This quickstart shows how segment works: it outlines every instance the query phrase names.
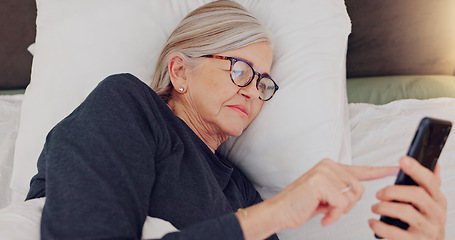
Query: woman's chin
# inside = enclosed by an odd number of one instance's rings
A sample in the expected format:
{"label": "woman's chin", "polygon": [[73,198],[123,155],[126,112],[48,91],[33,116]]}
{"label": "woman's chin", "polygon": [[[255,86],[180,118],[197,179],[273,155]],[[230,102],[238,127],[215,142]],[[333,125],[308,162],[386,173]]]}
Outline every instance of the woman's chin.
{"label": "woman's chin", "polygon": [[226,135],[234,137],[238,137],[243,133],[244,127],[245,126],[230,126],[232,127],[228,127],[228,130],[227,128],[225,132],[226,134]]}

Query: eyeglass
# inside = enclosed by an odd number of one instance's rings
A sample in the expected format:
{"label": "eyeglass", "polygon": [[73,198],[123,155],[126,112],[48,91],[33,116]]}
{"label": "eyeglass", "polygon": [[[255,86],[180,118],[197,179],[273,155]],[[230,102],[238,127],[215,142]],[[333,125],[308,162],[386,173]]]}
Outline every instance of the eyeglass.
{"label": "eyeglass", "polygon": [[275,81],[271,77],[267,75],[263,75],[255,71],[249,63],[244,60],[233,57],[229,57],[216,55],[205,55],[201,57],[220,59],[223,60],[228,60],[231,62],[230,69],[230,76],[233,83],[240,87],[245,87],[249,85],[257,75],[256,87],[260,94],[259,98],[263,101],[267,101],[271,99],[275,93],[279,88]]}

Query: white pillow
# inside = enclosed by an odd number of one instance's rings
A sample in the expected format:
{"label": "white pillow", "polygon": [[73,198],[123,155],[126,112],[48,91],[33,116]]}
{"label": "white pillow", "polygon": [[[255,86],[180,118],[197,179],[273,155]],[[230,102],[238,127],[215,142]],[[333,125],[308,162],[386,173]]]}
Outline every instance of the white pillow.
{"label": "white pillow", "polygon": [[21,93],[16,95],[0,95],[0,166],[0,209],[1,209],[9,205],[11,201],[11,193],[10,184],[13,168],[14,148],[14,144],[18,134],[20,113],[23,96]]}
{"label": "white pillow", "polygon": [[[239,138],[226,141],[228,154],[232,161],[242,169],[258,188],[259,192],[266,198],[267,192],[280,190],[296,179],[324,158],[330,158],[336,161],[348,164],[351,162],[351,152],[349,120],[346,91],[345,65],[348,36],[350,32],[350,20],[343,0],[307,0],[305,1],[291,1],[287,3],[276,1],[260,10],[257,15],[274,35],[275,57],[271,73],[272,77],[277,80],[280,89],[271,101],[264,104],[260,114]],[[265,18],[261,15],[265,10],[271,17]]]}
{"label": "white pillow", "polygon": [[[349,127],[345,113],[347,109],[344,72],[347,37],[350,31],[350,23],[343,0],[268,1],[260,0],[238,0],[272,31],[275,39],[275,59],[271,74],[278,82],[280,89],[274,98],[265,104],[261,114],[255,122],[234,144],[230,153],[244,170],[256,184],[274,189],[285,185],[324,157],[330,157],[340,161],[350,161]],[[30,178],[37,172],[36,163],[49,130],[81,103],[98,82],[113,73],[130,72],[148,83],[152,76],[156,60],[168,36],[181,19],[190,11],[211,0],[138,0],[134,1],[114,0],[37,0],[37,34],[31,81],[24,96],[20,126],[16,147],[11,186],[13,190],[14,200],[22,201],[29,188]]]}

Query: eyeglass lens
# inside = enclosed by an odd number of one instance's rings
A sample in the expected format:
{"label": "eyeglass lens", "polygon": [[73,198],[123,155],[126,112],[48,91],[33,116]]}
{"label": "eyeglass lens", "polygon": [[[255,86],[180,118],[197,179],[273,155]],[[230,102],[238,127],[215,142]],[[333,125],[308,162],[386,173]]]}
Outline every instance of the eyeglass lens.
{"label": "eyeglass lens", "polygon": [[[251,83],[254,77],[254,71],[250,65],[245,62],[241,61],[237,61],[232,65],[231,72],[231,77],[233,82],[239,86],[242,87],[246,86]],[[273,95],[276,89],[275,84],[271,78],[267,76],[263,76],[257,83],[256,87],[260,93],[260,98],[265,101],[270,99]]]}

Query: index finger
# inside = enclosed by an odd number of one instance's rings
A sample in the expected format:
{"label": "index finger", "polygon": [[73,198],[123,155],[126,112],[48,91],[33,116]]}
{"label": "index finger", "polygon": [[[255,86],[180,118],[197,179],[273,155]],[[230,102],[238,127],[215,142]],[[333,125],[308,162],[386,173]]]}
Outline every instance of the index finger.
{"label": "index finger", "polygon": [[364,181],[373,180],[390,176],[395,176],[397,175],[399,171],[399,167],[397,166],[382,166],[378,167],[374,166],[361,166],[343,165],[346,171],[347,171],[359,180]]}

